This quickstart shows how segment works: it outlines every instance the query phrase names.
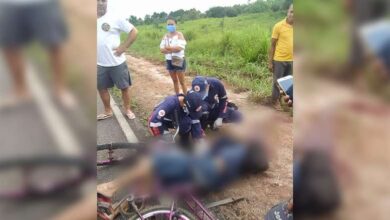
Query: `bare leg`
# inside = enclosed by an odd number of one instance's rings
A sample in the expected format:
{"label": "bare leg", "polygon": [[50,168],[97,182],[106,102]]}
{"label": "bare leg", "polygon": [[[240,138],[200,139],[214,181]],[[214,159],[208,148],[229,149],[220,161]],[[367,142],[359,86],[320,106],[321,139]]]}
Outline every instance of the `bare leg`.
{"label": "bare leg", "polygon": [[25,64],[23,58],[23,53],[21,49],[19,48],[8,48],[4,50],[4,55],[6,63],[7,62],[13,82],[14,85],[13,90],[13,95],[15,95],[17,99],[18,98],[24,98],[28,96],[28,91],[26,83],[25,74],[26,69],[25,68]]}
{"label": "bare leg", "polygon": [[105,183],[97,186],[97,192],[105,196],[110,198],[120,189],[134,182],[135,181],[150,179],[153,174],[152,165],[151,161],[147,158],[142,158],[135,167],[132,167],[129,171],[124,173],[118,178],[110,182]]}
{"label": "bare leg", "polygon": [[184,94],[188,93],[187,92],[187,88],[184,75],[184,72],[178,72],[177,74],[179,81],[180,82],[183,93]]}
{"label": "bare leg", "polygon": [[178,78],[178,76],[176,72],[172,72],[174,73],[170,73],[170,75],[172,79],[174,86],[174,90],[176,94],[179,94],[180,92]]}
{"label": "bare leg", "polygon": [[54,89],[57,95],[60,95],[65,92],[66,89],[65,84],[64,75],[65,77],[64,65],[62,49],[60,46],[56,46],[48,49],[50,60],[52,70],[54,77]]}
{"label": "bare leg", "polygon": [[120,90],[122,91],[122,94],[123,106],[126,113],[130,111],[131,111],[130,100],[130,93],[129,88],[131,87],[129,87],[125,89]]}
{"label": "bare leg", "polygon": [[74,97],[70,92],[66,86],[65,79],[65,75],[64,60],[62,48],[61,46],[54,46],[49,48],[48,47],[48,51],[50,59],[51,66],[53,74],[54,82],[54,91],[57,97],[64,106],[69,107],[73,107],[77,104]]}
{"label": "bare leg", "polygon": [[112,110],[110,104],[110,97],[108,89],[102,89],[104,90],[99,90],[99,94],[102,100],[105,110],[105,114],[112,114]]}

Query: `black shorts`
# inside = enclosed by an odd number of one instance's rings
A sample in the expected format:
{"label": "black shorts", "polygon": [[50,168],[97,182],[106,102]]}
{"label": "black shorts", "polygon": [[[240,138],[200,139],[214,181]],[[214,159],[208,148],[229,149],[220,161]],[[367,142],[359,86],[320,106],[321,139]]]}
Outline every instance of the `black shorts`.
{"label": "black shorts", "polygon": [[56,46],[62,43],[66,40],[68,33],[63,14],[58,1],[50,1],[42,3],[32,3],[23,5],[6,3],[1,3],[0,14],[0,27],[3,29],[0,32],[0,47],[9,47],[22,46],[25,44],[35,40],[46,46]]}
{"label": "black shorts", "polygon": [[183,66],[181,67],[179,67],[172,65],[172,60],[166,60],[166,66],[167,70],[171,73],[178,72],[184,72],[186,69],[186,61],[184,58]]}

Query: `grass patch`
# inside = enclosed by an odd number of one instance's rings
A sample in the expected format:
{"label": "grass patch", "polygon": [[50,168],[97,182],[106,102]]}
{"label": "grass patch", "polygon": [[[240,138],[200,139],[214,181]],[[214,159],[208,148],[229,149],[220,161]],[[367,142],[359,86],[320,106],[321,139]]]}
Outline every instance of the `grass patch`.
{"label": "grass patch", "polygon": [[[271,95],[272,83],[271,75],[267,69],[268,50],[270,41],[271,32],[273,25],[284,18],[285,14],[280,12],[248,14],[230,18],[209,18],[187,21],[178,25],[178,30],[184,33],[187,41],[186,55],[189,73],[195,75],[204,75],[217,77],[229,83],[234,86],[236,91],[249,91],[254,100],[261,99]],[[134,55],[143,57],[153,61],[164,62],[164,57],[159,50],[159,45],[162,38],[166,32],[164,23],[157,25],[148,25],[138,26],[139,34],[138,39],[130,49],[130,53]]]}

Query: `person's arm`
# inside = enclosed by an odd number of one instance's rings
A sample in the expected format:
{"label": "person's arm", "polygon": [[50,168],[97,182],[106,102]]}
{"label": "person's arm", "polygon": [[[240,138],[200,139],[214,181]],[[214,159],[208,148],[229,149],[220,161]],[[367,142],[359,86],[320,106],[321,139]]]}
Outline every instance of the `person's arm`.
{"label": "person's arm", "polygon": [[270,72],[273,72],[274,70],[273,61],[275,53],[276,47],[277,42],[279,38],[279,26],[280,25],[276,24],[273,29],[271,39],[271,43],[269,51],[268,68]]}
{"label": "person's arm", "polygon": [[167,37],[165,34],[161,41],[160,46],[160,52],[164,54],[172,53],[170,51],[166,49],[167,44],[166,46]]}
{"label": "person's arm", "polygon": [[149,126],[151,130],[153,136],[159,136],[164,135],[163,119],[166,115],[168,110],[166,108],[162,107],[159,108],[154,111],[158,115],[154,115],[151,119],[149,123]]}
{"label": "person's arm", "polygon": [[270,50],[269,48],[269,53],[268,68],[270,72],[273,72],[273,60],[275,52],[276,45],[277,41],[277,39],[272,38],[271,41]]}
{"label": "person's arm", "polygon": [[177,53],[185,49],[186,43],[186,41],[183,34],[180,32],[179,31],[178,36],[179,45],[175,46],[169,46],[164,48],[166,49],[172,53]]}
{"label": "person's arm", "polygon": [[138,30],[134,27],[130,32],[128,35],[127,39],[117,48],[113,50],[115,50],[115,53],[114,53],[116,56],[120,56],[133,44],[136,39],[138,34]]}
{"label": "person's arm", "polygon": [[220,81],[218,84],[218,90],[219,108],[219,118],[223,118],[226,113],[227,109],[227,99],[228,99],[225,87],[224,86]]}
{"label": "person's arm", "polygon": [[196,140],[200,140],[204,138],[205,136],[205,134],[201,126],[200,120],[198,119],[196,120],[192,120],[191,130],[191,134],[194,139]]}

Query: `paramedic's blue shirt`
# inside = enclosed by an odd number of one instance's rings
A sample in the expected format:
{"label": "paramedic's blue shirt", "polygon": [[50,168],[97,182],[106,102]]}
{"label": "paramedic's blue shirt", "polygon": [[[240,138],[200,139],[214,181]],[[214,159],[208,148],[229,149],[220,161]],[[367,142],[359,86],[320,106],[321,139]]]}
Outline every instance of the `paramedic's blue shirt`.
{"label": "paramedic's blue shirt", "polygon": [[217,108],[218,108],[219,116],[221,118],[223,118],[227,110],[227,96],[225,88],[221,81],[215,78],[207,78],[207,82],[209,83],[209,90],[208,95],[205,100],[205,101],[211,105],[212,109]]}
{"label": "paramedic's blue shirt", "polygon": [[164,101],[157,105],[150,118],[149,125],[152,129],[159,128],[160,134],[164,134],[164,123],[170,123],[176,121],[175,116],[175,110],[177,113],[179,122],[176,123],[179,125],[179,132],[182,134],[186,133],[191,132],[192,137],[196,139],[203,137],[203,131],[201,127],[200,122],[198,118],[191,118],[183,109],[180,105],[177,94],[172,96],[168,96]]}

